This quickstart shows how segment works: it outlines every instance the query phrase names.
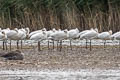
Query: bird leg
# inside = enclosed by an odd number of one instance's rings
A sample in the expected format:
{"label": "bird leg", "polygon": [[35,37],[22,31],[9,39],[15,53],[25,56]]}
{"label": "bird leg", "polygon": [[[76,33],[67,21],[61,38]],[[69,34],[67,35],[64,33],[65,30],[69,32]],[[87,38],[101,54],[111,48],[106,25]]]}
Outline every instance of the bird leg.
{"label": "bird leg", "polygon": [[40,41],[38,41],[38,51],[41,51],[41,48]]}
{"label": "bird leg", "polygon": [[11,39],[10,41],[10,52],[11,50]]}
{"label": "bird leg", "polygon": [[70,38],[70,47],[72,51],[72,43]]}
{"label": "bird leg", "polygon": [[57,40],[57,49],[58,51],[59,41],[59,40]]}
{"label": "bird leg", "polygon": [[17,40],[17,49],[19,49],[19,40]]}
{"label": "bird leg", "polygon": [[91,39],[90,40],[90,51],[92,51]]}
{"label": "bird leg", "polygon": [[62,40],[60,40],[60,52],[62,49]]}
{"label": "bird leg", "polygon": [[50,49],[49,44],[49,38],[48,41],[48,51]]}
{"label": "bird leg", "polygon": [[5,40],[5,44],[6,50],[8,50],[7,45],[7,40]]}
{"label": "bird leg", "polygon": [[4,41],[3,42],[3,50],[5,50]]}
{"label": "bird leg", "polygon": [[[79,45],[82,51],[82,44],[80,39],[79,41]],[[79,50],[79,47],[78,48]]]}
{"label": "bird leg", "polygon": [[106,40],[104,40],[104,48],[106,48]]}
{"label": "bird leg", "polygon": [[21,50],[22,48],[22,39],[21,41]]}
{"label": "bird leg", "polygon": [[88,48],[87,45],[87,38],[86,41],[86,50]]}
{"label": "bird leg", "polygon": [[120,49],[120,39],[119,41],[119,51]]}
{"label": "bird leg", "polygon": [[53,50],[54,48],[54,39],[53,41]]}

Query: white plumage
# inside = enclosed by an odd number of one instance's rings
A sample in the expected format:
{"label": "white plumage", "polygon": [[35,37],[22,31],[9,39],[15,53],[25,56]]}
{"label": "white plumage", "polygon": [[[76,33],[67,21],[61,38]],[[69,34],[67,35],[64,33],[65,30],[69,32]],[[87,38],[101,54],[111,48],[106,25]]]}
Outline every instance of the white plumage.
{"label": "white plumage", "polygon": [[92,29],[87,31],[79,37],[81,38],[79,39],[86,39],[86,50],[87,48],[87,40],[90,40],[90,50],[92,50],[91,45],[91,40],[95,38],[96,38],[96,37],[98,34],[98,29],[96,28],[94,29]]}
{"label": "white plumage", "polygon": [[99,33],[98,36],[99,39],[106,40],[110,39],[110,38],[112,34],[112,30],[109,30],[111,31]]}
{"label": "white plumage", "polygon": [[117,40],[120,40],[120,32],[119,34],[115,36],[116,41]]}
{"label": "white plumage", "polygon": [[42,33],[37,33],[32,35],[30,38],[30,40],[41,41],[47,39],[47,35],[45,31],[40,32]]}
{"label": "white plumage", "polygon": [[0,40],[4,40],[7,39],[7,35],[4,33],[6,32],[0,31]]}
{"label": "white plumage", "polygon": [[50,36],[56,32],[58,31],[54,28],[51,30],[47,31],[47,35],[48,39],[52,37]]}
{"label": "white plumage", "polygon": [[90,30],[86,30],[82,31],[78,34],[79,38],[80,38],[81,35],[88,32],[89,31],[93,29],[92,27]]}
{"label": "white plumage", "polygon": [[34,31],[29,34],[29,38],[30,37],[33,35],[37,33],[42,33],[42,31],[46,31],[46,28],[42,28],[44,29]]}
{"label": "white plumage", "polygon": [[18,31],[16,28],[13,30],[6,30],[5,32],[8,38],[8,39],[12,40],[16,40],[17,39],[17,35]]}
{"label": "white plumage", "polygon": [[98,34],[98,30],[97,29],[95,30],[96,29],[93,29],[85,31],[85,33],[80,36],[80,39],[91,39],[95,38]]}
{"label": "white plumage", "polygon": [[26,29],[23,28],[18,30],[17,31],[17,40],[21,40],[26,39],[29,34],[29,28],[24,28]]}
{"label": "white plumage", "polygon": [[110,37],[112,40],[116,38],[116,36],[120,35],[120,31],[118,32],[117,32],[110,36]]}
{"label": "white plumage", "polygon": [[67,39],[68,35],[67,30],[63,30],[63,31],[60,30],[52,34],[51,35],[51,39],[56,40],[60,40]]}
{"label": "white plumage", "polygon": [[70,39],[74,39],[79,37],[78,33],[79,35],[79,31],[77,27],[76,29],[72,29],[68,31],[68,38]]}

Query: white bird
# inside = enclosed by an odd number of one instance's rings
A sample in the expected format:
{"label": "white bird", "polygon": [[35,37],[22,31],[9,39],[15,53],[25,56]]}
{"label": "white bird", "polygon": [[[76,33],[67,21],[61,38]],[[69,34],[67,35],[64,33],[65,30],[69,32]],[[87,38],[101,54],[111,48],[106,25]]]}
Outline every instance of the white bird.
{"label": "white bird", "polygon": [[76,29],[72,29],[68,31],[68,37],[70,40],[70,45],[72,51],[72,47],[71,40],[75,39],[79,37],[79,31],[77,27]]}
{"label": "white bird", "polygon": [[4,41],[3,42],[3,50],[5,50],[4,44],[6,47],[6,51],[7,49],[7,44],[6,39],[7,41],[7,36],[4,31],[0,31],[0,40]]}
{"label": "white bird", "polygon": [[[78,34],[79,38],[80,38],[81,35],[88,32],[89,31],[93,29],[92,27],[90,30],[86,30],[82,31]],[[96,28],[95,28],[96,30],[98,29]]]}
{"label": "white bird", "polygon": [[10,31],[10,28],[7,28],[0,31],[4,31],[6,33],[8,31]]}
{"label": "white bird", "polygon": [[46,31],[46,28],[42,28],[44,29],[34,31],[29,34],[29,38],[33,35],[37,33],[41,33],[42,31]]}
{"label": "white bird", "polygon": [[30,40],[39,41],[41,41],[47,39],[47,35],[45,31],[43,31],[40,33],[33,34],[30,38]]}
{"label": "white bird", "polygon": [[46,31],[42,31],[41,33],[37,33],[32,35],[30,38],[30,40],[38,41],[38,51],[41,51],[40,46],[40,44],[42,41],[47,39],[47,35]]}
{"label": "white bird", "polygon": [[26,38],[29,34],[29,30],[30,32],[29,28],[23,28],[19,29],[15,28],[14,30],[10,30],[9,28],[1,30],[4,31],[7,36],[7,37],[10,41],[10,51],[11,49],[11,41],[13,40],[17,40],[17,50],[19,47],[19,40],[21,40],[21,49],[22,47],[22,40],[25,39],[26,39]]}
{"label": "white bird", "polygon": [[16,27],[14,30],[5,30],[5,34],[7,35],[8,39],[12,40],[16,40],[17,35],[18,31]]}
{"label": "white bird", "polygon": [[120,31],[119,34],[115,36],[116,41],[117,40],[120,40]]}
{"label": "white bird", "polygon": [[[21,50],[22,48],[22,40],[24,40],[28,37],[29,33],[29,28],[22,28],[16,31],[19,32],[15,35],[17,35],[18,44],[19,44],[19,40],[21,40]],[[19,45],[18,46],[19,48]]]}
{"label": "white bird", "polygon": [[106,40],[109,40],[110,39],[112,34],[112,30],[110,30],[107,32],[108,31],[100,33],[99,32],[98,37],[99,39],[104,40],[104,47],[105,49]]}
{"label": "white bird", "polygon": [[74,39],[79,37],[78,33],[79,35],[79,31],[77,27],[76,29],[72,29],[68,31],[68,38],[70,39]]}
{"label": "white bird", "polygon": [[21,40],[26,39],[29,34],[29,28],[22,28],[20,29],[16,29],[17,31],[16,38],[17,40]]}
{"label": "white bird", "polygon": [[0,31],[0,40],[6,40],[7,38],[7,36],[4,31]]}
{"label": "white bird", "polygon": [[[58,31],[54,28],[51,30],[47,31],[48,43],[48,50],[49,48],[49,39],[51,39],[51,35],[52,35],[56,32]],[[53,50],[54,48],[54,40],[52,40],[53,42]]]}
{"label": "white bird", "polygon": [[111,35],[110,37],[113,41],[116,37],[116,36],[120,34],[120,30],[119,32],[117,32]]}
{"label": "white bird", "polygon": [[87,33],[82,34],[80,37],[80,39],[86,39],[86,49],[87,47],[87,40],[90,40],[90,51],[91,49],[91,40],[97,36],[98,34],[98,29],[96,28],[94,29],[92,29],[88,31],[85,32]]}
{"label": "white bird", "polygon": [[60,28],[58,31],[51,35],[51,39],[54,40],[58,41],[57,42],[57,50],[58,48],[58,43],[60,40],[60,52],[62,48],[62,40],[69,38],[68,37],[68,30],[66,29],[67,30],[62,30],[62,32]]}
{"label": "white bird", "polygon": [[62,40],[67,38],[68,37],[67,30],[59,31],[61,30],[58,31],[51,35],[51,39],[58,40]]}
{"label": "white bird", "polygon": [[51,30],[47,31],[48,40],[51,36],[51,35],[55,33],[56,32],[58,31],[54,28]]}

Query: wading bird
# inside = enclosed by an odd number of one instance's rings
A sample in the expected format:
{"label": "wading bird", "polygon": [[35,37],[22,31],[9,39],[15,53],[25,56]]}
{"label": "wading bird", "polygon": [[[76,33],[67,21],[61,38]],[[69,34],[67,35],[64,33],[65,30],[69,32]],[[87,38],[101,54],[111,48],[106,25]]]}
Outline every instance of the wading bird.
{"label": "wading bird", "polygon": [[42,31],[46,31],[46,28],[42,28],[44,29],[34,31],[29,34],[29,38],[33,35],[37,33],[41,33]]}
{"label": "wading bird", "polygon": [[30,38],[30,40],[38,41],[38,51],[41,51],[41,45],[40,45],[42,41],[47,39],[47,35],[46,31],[42,31],[41,33],[37,33],[32,35]]}
{"label": "wading bird", "polygon": [[[47,31],[48,43],[48,50],[49,48],[49,39],[51,39],[51,35],[52,35],[56,32],[58,31],[54,28],[51,30]],[[54,40],[52,40],[53,42],[53,50],[54,48]]]}
{"label": "wading bird", "polygon": [[53,34],[51,35],[51,39],[57,41],[57,50],[58,48],[58,43],[60,40],[60,52],[62,48],[62,40],[69,38],[68,37],[68,30],[67,29],[65,30],[61,30],[63,31],[59,30]]}
{"label": "wading bird", "polygon": [[[92,27],[90,30],[86,30],[82,31],[78,34],[80,39],[81,40],[83,39],[81,38],[80,38],[82,34],[84,34],[93,29]],[[86,50],[87,48],[87,38],[86,40]]]}
{"label": "wading bird", "polygon": [[6,47],[6,51],[7,49],[7,43],[6,39],[7,41],[7,36],[4,31],[0,31],[0,40],[4,41],[3,42],[3,50],[5,50],[5,45]]}
{"label": "wading bird", "polygon": [[104,49],[106,46],[106,40],[110,39],[112,34],[112,30],[110,30],[108,31],[99,33],[98,36],[99,39],[104,40]]}
{"label": "wading bird", "polygon": [[77,27],[76,29],[72,29],[68,31],[68,38],[70,41],[70,45],[72,51],[72,45],[71,41],[74,39],[78,38],[79,36],[79,31]]}
{"label": "wading bird", "polygon": [[98,29],[96,28],[94,29],[92,29],[88,31],[80,36],[80,39],[85,39],[87,40],[85,41],[90,40],[90,52],[92,50],[91,41],[93,39],[98,35]]}

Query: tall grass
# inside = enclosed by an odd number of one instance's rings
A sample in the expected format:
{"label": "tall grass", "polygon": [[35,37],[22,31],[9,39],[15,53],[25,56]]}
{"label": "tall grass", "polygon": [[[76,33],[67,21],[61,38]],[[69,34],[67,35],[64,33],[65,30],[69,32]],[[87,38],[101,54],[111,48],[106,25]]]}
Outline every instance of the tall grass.
{"label": "tall grass", "polygon": [[30,27],[31,30],[42,29],[40,28],[46,27],[48,30],[53,28],[54,27],[58,29],[60,28],[63,29],[68,28],[66,29],[76,28],[76,27],[80,29],[81,30],[88,29],[92,27],[96,27],[101,31],[112,30],[115,32],[119,30],[120,30],[120,1],[118,0],[0,0],[0,24],[1,28],[5,28],[9,27],[12,29],[16,27],[20,28],[23,27]]}

